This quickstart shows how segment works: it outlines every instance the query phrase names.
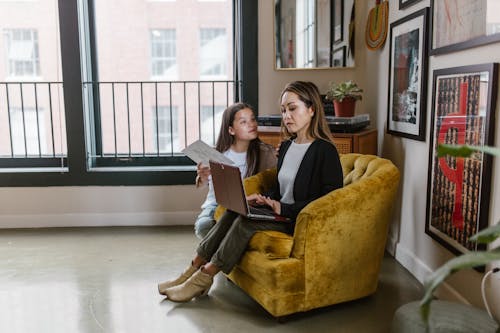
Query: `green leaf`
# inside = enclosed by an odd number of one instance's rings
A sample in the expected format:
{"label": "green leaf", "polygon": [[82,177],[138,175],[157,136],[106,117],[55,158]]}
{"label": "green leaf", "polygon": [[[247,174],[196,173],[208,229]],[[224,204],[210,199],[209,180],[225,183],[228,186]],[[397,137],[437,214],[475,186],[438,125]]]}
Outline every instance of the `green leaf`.
{"label": "green leaf", "polygon": [[426,323],[428,320],[430,308],[430,304],[432,300],[432,295],[436,288],[450,275],[461,269],[470,268],[481,266],[496,260],[500,260],[500,248],[488,251],[472,252],[467,253],[452,259],[446,263],[433,273],[425,283],[424,282],[425,293],[420,303],[420,309],[422,317]]}
{"label": "green leaf", "polygon": [[474,153],[474,152],[479,151],[493,155],[500,156],[500,148],[485,146],[460,145],[439,144],[437,148],[437,153],[438,157],[442,157],[448,155],[458,157],[468,157]]}
{"label": "green leaf", "polygon": [[497,239],[500,235],[500,223],[497,224],[489,227],[479,232],[473,236],[469,238],[469,241],[476,242],[482,244],[487,244],[492,242]]}

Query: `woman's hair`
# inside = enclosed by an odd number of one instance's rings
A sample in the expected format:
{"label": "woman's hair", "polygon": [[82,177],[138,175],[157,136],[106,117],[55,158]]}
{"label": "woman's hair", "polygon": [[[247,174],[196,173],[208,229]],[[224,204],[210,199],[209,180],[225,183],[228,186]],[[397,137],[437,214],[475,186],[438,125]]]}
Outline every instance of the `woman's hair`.
{"label": "woman's hair", "polygon": [[[216,149],[220,152],[224,152],[228,150],[234,142],[235,138],[229,132],[229,127],[233,126],[236,113],[246,108],[255,113],[252,107],[248,104],[241,102],[233,104],[226,108],[223,113],[220,131],[216,144]],[[258,137],[255,139],[250,141],[246,157],[247,171],[245,177],[251,176],[257,173],[260,156],[260,147],[261,141]]]}
{"label": "woman's hair", "polygon": [[[319,90],[315,84],[311,82],[301,81],[296,81],[290,83],[285,87],[280,96],[280,103],[283,96],[286,92],[295,93],[298,97],[307,107],[311,107],[314,112],[308,131],[308,133],[312,138],[321,139],[332,142],[331,133],[325,118],[324,109]],[[295,138],[296,134],[289,132],[282,121],[281,128],[282,136],[286,139]]]}

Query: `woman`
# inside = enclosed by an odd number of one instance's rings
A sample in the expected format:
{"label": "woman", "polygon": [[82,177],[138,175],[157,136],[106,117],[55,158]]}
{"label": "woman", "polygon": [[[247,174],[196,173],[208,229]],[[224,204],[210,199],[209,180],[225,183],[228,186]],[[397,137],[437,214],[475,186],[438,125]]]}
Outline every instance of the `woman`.
{"label": "woman", "polygon": [[300,210],[310,202],[342,186],[343,182],[342,171],[338,154],[331,140],[331,135],[324,116],[323,106],[318,88],[311,82],[296,81],[287,85],[281,95],[282,131],[287,140],[281,143],[278,160],[278,175],[274,191],[268,195],[254,194],[247,197],[248,201],[259,205],[264,204],[270,206],[275,213],[289,218],[290,222],[260,221],[250,220],[233,212],[227,211],[203,239],[196,250],[197,254],[182,275],[175,279],[162,283],[163,294],[173,301],[186,302],[194,297],[207,294],[213,282],[213,278],[220,270],[228,274],[238,262],[245,251],[248,243],[254,233],[260,230],[273,230],[293,234],[295,220]]}
{"label": "woman", "polygon": [[[258,138],[257,123],[252,107],[245,103],[237,103],[228,107],[223,113],[220,131],[216,145],[216,149],[234,162],[239,169],[242,176],[247,177],[251,176],[259,172],[276,166],[276,158],[274,150],[272,146],[264,143]],[[202,239],[215,224],[214,213],[217,206],[213,187],[210,175],[209,166],[197,165],[197,174],[196,183],[197,187],[208,184],[209,188],[205,201],[201,207],[202,210],[195,222],[195,233],[198,238]]]}

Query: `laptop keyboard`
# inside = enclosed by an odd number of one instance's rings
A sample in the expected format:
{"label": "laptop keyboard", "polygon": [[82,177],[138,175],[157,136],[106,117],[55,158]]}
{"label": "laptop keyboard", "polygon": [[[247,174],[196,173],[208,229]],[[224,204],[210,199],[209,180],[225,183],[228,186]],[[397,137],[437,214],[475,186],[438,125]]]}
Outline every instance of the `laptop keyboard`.
{"label": "laptop keyboard", "polygon": [[271,215],[271,216],[275,215],[273,211],[269,208],[264,207],[262,208],[255,207],[253,206],[249,206],[249,210],[251,214],[260,215]]}

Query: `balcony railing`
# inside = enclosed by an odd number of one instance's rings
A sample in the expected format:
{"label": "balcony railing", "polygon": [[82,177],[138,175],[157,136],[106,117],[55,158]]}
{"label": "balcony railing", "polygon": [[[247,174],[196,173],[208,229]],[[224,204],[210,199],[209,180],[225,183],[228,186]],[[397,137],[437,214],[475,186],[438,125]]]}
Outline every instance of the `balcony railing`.
{"label": "balcony railing", "polygon": [[[91,143],[88,148],[89,167],[116,166],[147,166],[175,164],[185,164],[185,159],[181,153],[182,149],[198,138],[214,146],[218,135],[223,110],[236,99],[241,83],[232,81],[121,81],[119,82],[86,82],[82,84],[86,114],[86,132]],[[5,101],[0,106],[0,167],[61,166],[61,158],[65,161],[67,157],[65,119],[62,82],[1,82],[0,87],[0,101]]]}
{"label": "balcony railing", "polygon": [[65,119],[62,82],[0,82],[0,166],[4,168],[13,167],[64,167],[67,153],[66,142]]}

